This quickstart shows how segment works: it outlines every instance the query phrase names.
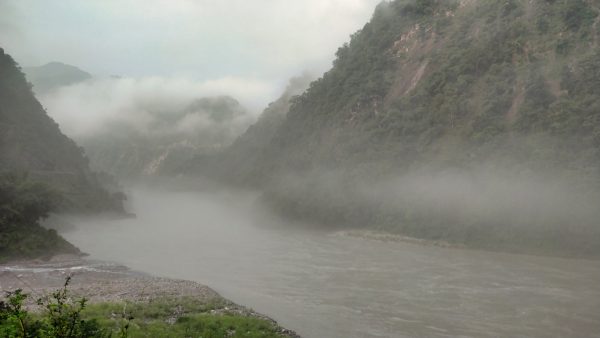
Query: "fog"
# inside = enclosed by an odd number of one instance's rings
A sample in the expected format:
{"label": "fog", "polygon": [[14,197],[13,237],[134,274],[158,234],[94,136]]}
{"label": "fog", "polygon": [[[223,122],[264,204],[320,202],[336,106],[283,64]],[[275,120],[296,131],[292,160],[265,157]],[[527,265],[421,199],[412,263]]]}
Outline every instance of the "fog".
{"label": "fog", "polygon": [[397,178],[378,186],[379,190],[367,190],[366,194],[370,196],[379,195],[380,201],[389,207],[397,209],[404,205],[413,205],[421,211],[429,210],[433,213],[439,212],[446,217],[459,217],[464,220],[475,217],[485,224],[506,225],[517,220],[525,221],[521,226],[527,226],[529,220],[534,221],[539,225],[560,223],[565,226],[584,223],[588,225],[594,224],[600,215],[596,206],[599,196],[595,191],[587,191],[562,178],[540,173],[521,175],[505,170],[492,169],[463,171],[453,170],[440,173],[414,173]]}
{"label": "fog", "polygon": [[133,268],[159,275],[194,280],[209,285],[226,297],[270,315],[286,327],[296,330],[304,337],[436,337],[459,336],[488,337],[521,335],[530,336],[593,336],[600,327],[598,319],[600,289],[596,281],[600,278],[600,266],[597,261],[575,260],[495,253],[367,239],[291,221],[273,214],[258,193],[221,189],[209,183],[179,181],[159,182],[155,180],[150,186],[139,185],[128,191],[131,210],[137,214],[136,218],[120,220],[94,219],[75,219],[76,230],[65,233],[66,238],[88,252],[91,258],[120,262]]}
{"label": "fog", "polygon": [[[265,0],[250,2],[237,0],[219,1],[138,1],[62,1],[57,3],[37,0],[7,0],[0,3],[0,39],[4,48],[23,66],[38,66],[53,61],[74,65],[93,75],[94,80],[61,89],[39,98],[66,134],[80,140],[117,120],[145,130],[154,120],[147,108],[177,111],[197,98],[227,95],[239,100],[249,114],[233,126],[236,133],[248,126],[267,105],[278,98],[284,90],[289,79],[306,71],[319,75],[329,68],[337,48],[368,20],[379,0],[315,0],[296,2],[284,2]],[[216,126],[208,124],[205,130]]]}
{"label": "fog", "polygon": [[373,176],[351,170],[314,170],[304,174],[286,174],[272,181],[263,197],[276,211],[299,220],[319,223],[321,227],[333,229],[362,229],[388,232],[459,246],[463,245],[505,251],[564,256],[594,256],[598,253],[600,233],[598,226],[600,193],[597,187],[578,177],[566,175],[556,167],[543,171],[516,171],[511,167],[481,163],[468,168],[439,168],[423,167],[396,174]]}
{"label": "fog", "polygon": [[566,225],[580,223],[584,220],[589,224],[594,223],[599,215],[597,206],[598,192],[576,185],[577,181],[539,172],[526,174],[518,174],[506,169],[473,168],[468,170],[451,169],[443,170],[424,169],[395,176],[372,180],[350,179],[344,172],[334,171],[318,171],[302,176],[287,175],[277,181],[271,189],[282,190],[292,194],[302,194],[311,191],[324,194],[330,198],[345,199],[354,199],[368,207],[379,207],[389,210],[397,210],[409,207],[419,212],[426,211],[446,217],[459,217],[463,219],[476,216],[484,223],[509,222],[508,218],[538,219],[544,221],[561,222]]}
{"label": "fog", "polygon": [[[261,0],[158,0],[88,1],[0,0],[0,45],[23,67],[58,61],[79,67],[93,78],[38,93],[37,98],[62,131],[83,148],[74,150],[84,180],[94,181],[94,194],[117,198],[123,189],[126,213],[94,215],[73,213],[54,215],[48,224],[88,255],[89,260],[116,262],[143,273],[204,283],[232,301],[253,308],[306,337],[494,337],[595,336],[600,330],[600,190],[596,162],[597,133],[585,138],[590,154],[565,155],[574,141],[535,135],[548,124],[594,124],[596,117],[566,119],[558,109],[582,109],[586,102],[559,101],[570,94],[556,80],[539,75],[543,94],[553,99],[524,118],[534,120],[548,111],[558,117],[519,127],[515,117],[522,105],[536,105],[527,74],[515,74],[518,67],[502,61],[510,76],[496,78],[482,68],[494,60],[438,73],[426,55],[452,35],[437,34],[439,29],[464,29],[452,23],[455,12],[428,13],[427,2],[418,2],[420,15],[433,15],[440,24],[428,28],[417,23],[409,34],[378,40],[373,37],[393,24],[383,21],[365,30],[356,40],[382,52],[345,46],[331,76],[311,86],[309,81],[330,70],[337,49],[368,21],[380,0],[317,0],[295,1]],[[455,80],[463,86],[481,82],[483,88],[465,103],[452,88],[452,105],[437,96],[438,83],[422,90],[417,86],[431,75],[441,78],[439,87]],[[430,36],[417,57],[394,50],[407,38],[417,46]],[[40,172],[70,182],[72,172],[55,173],[51,162]],[[426,98],[435,98],[441,111],[426,115]],[[110,194],[100,188],[103,180],[112,183]],[[502,79],[505,88],[486,91]],[[464,67],[474,74],[453,74]],[[298,99],[308,86],[315,91]],[[467,58],[479,59],[479,49]],[[457,50],[468,42],[451,44]],[[390,19],[406,17],[398,11]],[[459,1],[457,10],[471,2]],[[512,143],[503,145],[505,133]]]}
{"label": "fog", "polygon": [[193,131],[200,133],[219,128],[234,128],[240,133],[254,121],[262,108],[263,103],[261,98],[275,95],[267,85],[258,81],[249,81],[233,77],[211,81],[200,82],[182,78],[147,77],[138,79],[134,78],[106,78],[94,79],[73,85],[58,88],[39,97],[49,113],[59,124],[64,133],[78,139],[85,138],[104,131],[114,125],[126,125],[141,133],[156,132],[160,121],[166,118],[177,119],[179,114],[195,100],[207,97],[230,96],[240,101],[243,108],[229,126],[219,126],[207,116],[210,112],[199,111],[181,121],[176,121],[169,126],[173,130],[161,130],[161,133]]}

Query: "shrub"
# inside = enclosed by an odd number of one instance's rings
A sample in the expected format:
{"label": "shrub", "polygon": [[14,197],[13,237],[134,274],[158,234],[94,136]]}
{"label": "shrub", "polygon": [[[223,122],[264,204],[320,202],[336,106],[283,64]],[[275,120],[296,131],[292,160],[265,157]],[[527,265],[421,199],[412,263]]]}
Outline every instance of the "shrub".
{"label": "shrub", "polygon": [[[86,299],[71,300],[67,290],[70,280],[68,276],[62,289],[56,291],[47,297],[40,298],[37,302],[44,310],[41,316],[31,315],[23,306],[28,296],[19,289],[13,292],[7,292],[7,301],[0,302],[0,336],[8,338],[32,337],[51,338],[99,338],[110,337],[111,333],[101,327],[95,319],[86,320],[80,315],[86,306]],[[123,328],[121,337],[127,337],[127,327]]]}

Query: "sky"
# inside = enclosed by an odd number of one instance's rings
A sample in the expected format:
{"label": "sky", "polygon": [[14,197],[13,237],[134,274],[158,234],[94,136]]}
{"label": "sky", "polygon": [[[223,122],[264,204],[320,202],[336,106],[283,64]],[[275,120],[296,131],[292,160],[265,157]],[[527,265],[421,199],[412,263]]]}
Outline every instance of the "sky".
{"label": "sky", "polygon": [[0,0],[0,46],[23,66],[38,66],[54,60],[76,66],[96,76],[116,75],[136,79],[151,78],[176,79],[182,81],[198,82],[198,86],[214,83],[225,91],[227,82],[236,86],[233,93],[243,91],[246,84],[253,89],[253,100],[244,103],[251,109],[257,109],[275,99],[283,90],[289,79],[306,71],[319,75],[330,67],[336,50],[369,20],[379,0],[54,0]]}

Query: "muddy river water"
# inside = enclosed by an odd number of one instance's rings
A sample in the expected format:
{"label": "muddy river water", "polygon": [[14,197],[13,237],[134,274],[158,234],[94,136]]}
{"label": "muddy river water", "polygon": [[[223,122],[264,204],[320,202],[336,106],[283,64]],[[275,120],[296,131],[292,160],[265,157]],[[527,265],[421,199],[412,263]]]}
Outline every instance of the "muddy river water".
{"label": "muddy river water", "polygon": [[387,242],[295,227],[265,212],[253,194],[214,192],[167,191],[150,188],[139,188],[130,191],[131,209],[138,217],[118,220],[98,219],[77,220],[77,229],[65,233],[65,237],[96,259],[113,261],[124,264],[133,269],[161,276],[193,280],[208,285],[227,298],[268,315],[305,337],[600,337],[600,261],[552,258],[433,247],[400,242]]}

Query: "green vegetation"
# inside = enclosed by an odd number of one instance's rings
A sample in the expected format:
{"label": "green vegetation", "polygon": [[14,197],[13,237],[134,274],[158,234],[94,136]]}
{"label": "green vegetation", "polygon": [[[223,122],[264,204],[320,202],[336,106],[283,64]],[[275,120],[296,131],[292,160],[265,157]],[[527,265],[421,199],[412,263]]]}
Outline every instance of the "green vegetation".
{"label": "green vegetation", "polygon": [[47,216],[59,203],[61,196],[44,184],[30,179],[27,175],[7,174],[0,174],[0,263],[9,259],[24,258],[50,257],[58,253],[68,253],[79,254],[79,250],[65,240],[53,230],[45,229],[39,225],[39,221]]}
{"label": "green vegetation", "polygon": [[[261,154],[271,141],[285,120],[291,104],[308,86],[312,79],[307,73],[302,76],[292,78],[282,96],[268,106],[255,124],[250,126],[245,133],[230,146],[219,153],[205,154],[196,156],[193,160],[186,163],[183,167],[177,169],[193,174],[199,171],[237,184],[244,185],[264,179],[264,174],[260,169]],[[219,176],[224,173],[227,177]],[[228,168],[224,172],[222,168]]]}
{"label": "green vegetation", "polygon": [[[97,321],[93,319],[89,320],[82,318],[82,312],[86,306],[86,299],[84,298],[74,301],[69,298],[67,287],[71,278],[67,278],[64,287],[60,290],[53,292],[51,296],[38,299],[37,304],[44,309],[41,314],[32,314],[23,308],[28,295],[19,290],[7,293],[7,302],[0,302],[0,336],[8,338],[32,337],[49,338],[75,338],[110,337],[110,332],[101,328]],[[123,326],[121,337],[126,337],[127,326]]]}
{"label": "green vegetation", "polygon": [[[443,240],[486,249],[574,255],[600,255],[600,231],[597,214],[589,211],[585,216],[567,210],[557,218],[533,209],[526,216],[491,201],[488,209],[505,210],[492,216],[487,211],[455,215],[437,205],[423,209],[417,193],[406,199],[386,200],[374,192],[366,193],[357,187],[369,187],[421,171],[438,178],[448,172],[500,174],[510,178],[505,182],[529,182],[545,178],[539,187],[561,184],[578,193],[583,201],[597,201],[600,188],[600,91],[599,8],[595,2],[582,0],[487,1],[397,0],[380,4],[369,22],[338,51],[332,68],[293,101],[286,118],[260,149],[254,149],[250,160],[232,170],[223,164],[214,175],[228,182],[242,182],[265,190],[264,197],[277,211],[334,227],[368,227],[426,239]],[[556,211],[571,203],[554,201]],[[239,138],[245,142],[253,136],[249,133]],[[532,199],[545,199],[542,193]]]}
{"label": "green vegetation", "polygon": [[236,314],[225,309],[225,304],[202,304],[190,298],[168,299],[146,303],[105,303],[88,305],[85,298],[73,299],[69,294],[67,289],[70,279],[68,278],[63,288],[37,301],[41,311],[31,313],[24,309],[24,303],[28,296],[20,290],[7,293],[7,300],[0,303],[0,336],[8,338],[33,337],[48,338],[151,337],[266,337],[283,337],[278,328],[273,322],[243,314]]}
{"label": "green vegetation", "polygon": [[80,147],[62,133],[57,125],[47,114],[35,97],[21,70],[13,59],[0,48],[0,173],[11,172],[28,172],[31,177],[47,184],[63,194],[58,209],[76,212],[123,212],[123,194],[116,191],[110,191],[103,185],[102,177],[90,170],[88,161]]}
{"label": "green vegetation", "polygon": [[192,299],[181,299],[158,301],[147,303],[100,304],[89,306],[83,314],[89,318],[96,318],[101,327],[118,329],[122,322],[121,318],[114,319],[114,313],[121,313],[125,312],[133,318],[128,328],[128,337],[143,337],[281,337],[275,325],[268,321],[259,318],[237,314],[222,310],[219,306],[198,304]]}

